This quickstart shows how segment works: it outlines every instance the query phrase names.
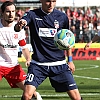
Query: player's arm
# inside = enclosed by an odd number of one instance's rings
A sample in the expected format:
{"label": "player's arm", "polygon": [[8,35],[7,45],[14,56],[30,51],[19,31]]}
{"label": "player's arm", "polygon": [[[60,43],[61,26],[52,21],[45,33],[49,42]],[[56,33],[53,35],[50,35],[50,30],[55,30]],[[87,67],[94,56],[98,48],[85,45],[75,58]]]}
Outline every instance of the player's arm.
{"label": "player's arm", "polygon": [[30,52],[26,44],[26,43],[25,39],[23,39],[19,41],[19,46],[21,46],[22,50],[22,52],[26,60],[26,66],[29,66],[30,64],[31,59],[30,54]]}
{"label": "player's arm", "polygon": [[72,49],[70,49],[68,50],[67,51],[68,63],[69,67],[72,72],[72,74],[75,70],[75,66],[73,62],[72,55]]}
{"label": "player's arm", "polygon": [[89,48],[91,44],[99,40],[100,38],[100,36],[99,35],[95,35],[91,41],[85,45],[84,50],[85,48],[85,50]]}
{"label": "player's arm", "polygon": [[29,66],[30,64],[31,59],[30,54],[30,52],[28,48],[24,48],[23,47],[22,52],[26,60],[26,66]]}
{"label": "player's arm", "polygon": [[14,30],[17,32],[21,31],[21,29],[27,25],[27,21],[23,19],[22,19],[20,20],[19,20],[17,24],[14,26]]}

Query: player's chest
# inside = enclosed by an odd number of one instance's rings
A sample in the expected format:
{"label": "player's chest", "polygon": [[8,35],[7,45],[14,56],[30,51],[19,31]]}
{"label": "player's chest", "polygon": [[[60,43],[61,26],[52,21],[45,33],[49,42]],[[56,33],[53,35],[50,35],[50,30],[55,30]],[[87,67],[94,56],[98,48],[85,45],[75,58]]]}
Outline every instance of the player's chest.
{"label": "player's chest", "polygon": [[15,44],[18,44],[18,37],[19,37],[17,32],[10,31],[6,30],[0,30],[0,42],[2,42],[6,44],[13,44],[11,43]]}
{"label": "player's chest", "polygon": [[36,16],[34,21],[35,21],[36,26],[38,26],[40,28],[48,28],[46,27],[51,28],[56,28],[57,29],[63,27],[64,23],[63,18],[61,21],[61,18],[57,17],[52,16],[54,17],[50,16],[41,16],[43,17]]}

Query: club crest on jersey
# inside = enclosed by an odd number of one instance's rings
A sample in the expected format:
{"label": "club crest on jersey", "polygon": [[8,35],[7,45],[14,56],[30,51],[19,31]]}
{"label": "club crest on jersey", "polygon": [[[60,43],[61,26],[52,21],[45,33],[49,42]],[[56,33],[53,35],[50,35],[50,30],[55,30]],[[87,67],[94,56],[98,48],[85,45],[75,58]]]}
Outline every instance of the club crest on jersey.
{"label": "club crest on jersey", "polygon": [[56,19],[54,22],[54,25],[56,29],[59,28],[59,23]]}
{"label": "club crest on jersey", "polygon": [[14,34],[14,38],[17,39],[18,38],[18,34]]}
{"label": "club crest on jersey", "polygon": [[52,36],[56,34],[56,30],[50,30],[50,32]]}

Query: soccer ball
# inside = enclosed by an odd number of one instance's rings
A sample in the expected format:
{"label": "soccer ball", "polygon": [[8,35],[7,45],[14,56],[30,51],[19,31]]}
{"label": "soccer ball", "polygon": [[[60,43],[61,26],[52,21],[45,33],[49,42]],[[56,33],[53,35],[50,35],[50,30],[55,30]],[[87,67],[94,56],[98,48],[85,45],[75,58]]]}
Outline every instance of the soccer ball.
{"label": "soccer ball", "polygon": [[62,29],[60,30],[55,34],[54,38],[54,42],[57,47],[62,50],[67,50],[73,47],[75,43],[75,37],[72,31],[71,31],[67,29]]}

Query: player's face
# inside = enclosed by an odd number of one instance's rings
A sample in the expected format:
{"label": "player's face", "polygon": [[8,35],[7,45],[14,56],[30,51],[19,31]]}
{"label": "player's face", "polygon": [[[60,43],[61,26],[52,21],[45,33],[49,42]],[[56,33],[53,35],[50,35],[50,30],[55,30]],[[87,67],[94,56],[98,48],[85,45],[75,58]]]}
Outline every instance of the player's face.
{"label": "player's face", "polygon": [[56,4],[56,0],[40,0],[42,4],[42,8],[44,12],[48,13],[52,12]]}
{"label": "player's face", "polygon": [[4,12],[2,14],[3,20],[7,22],[8,23],[10,23],[14,21],[15,15],[15,6],[13,5],[8,6],[6,7]]}

